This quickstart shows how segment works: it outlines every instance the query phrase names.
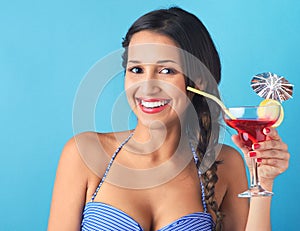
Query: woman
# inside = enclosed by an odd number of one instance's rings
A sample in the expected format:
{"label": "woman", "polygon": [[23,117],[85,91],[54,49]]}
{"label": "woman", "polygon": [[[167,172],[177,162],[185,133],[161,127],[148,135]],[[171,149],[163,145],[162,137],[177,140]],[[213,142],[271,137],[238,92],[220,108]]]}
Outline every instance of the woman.
{"label": "woman", "polygon": [[[207,30],[197,17],[177,7],[153,11],[141,17],[131,26],[123,42],[124,51],[123,60],[125,70],[125,87],[128,101],[138,120],[136,128],[132,131],[102,134],[92,132],[81,134],[71,139],[66,145],[62,153],[57,172],[50,214],[48,230],[215,230],[270,230],[270,208],[271,198],[253,198],[249,201],[236,196],[247,188],[247,180],[242,158],[237,151],[230,147],[218,144],[219,127],[218,122],[220,114],[215,104],[207,102],[205,98],[186,92],[186,87],[189,85],[217,95],[217,86],[213,83],[219,83],[221,66],[218,54]],[[262,160],[259,170],[261,185],[271,192],[274,179],[288,167],[289,155],[286,144],[282,142],[274,128],[266,128],[267,141],[254,145],[255,151],[251,153]],[[153,169],[167,162],[171,164],[159,173],[164,177],[158,178],[152,173],[143,179],[138,173],[129,177],[117,173],[117,163],[134,170]],[[242,143],[238,136],[233,136],[233,141],[240,147],[246,158],[249,158],[248,150]],[[111,158],[109,164],[98,157],[107,153]],[[137,181],[140,187],[123,186],[124,179],[134,185]],[[87,158],[84,153],[97,152],[97,157]],[[183,166],[179,161],[182,156],[190,157],[182,161],[190,160]],[[171,171],[172,177],[167,176]],[[151,182],[150,186],[144,183]]]}

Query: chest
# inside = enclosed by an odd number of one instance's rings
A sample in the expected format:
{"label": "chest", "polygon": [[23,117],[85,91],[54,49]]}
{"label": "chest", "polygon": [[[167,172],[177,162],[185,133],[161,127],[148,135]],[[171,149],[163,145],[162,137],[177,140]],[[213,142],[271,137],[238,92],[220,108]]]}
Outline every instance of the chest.
{"label": "chest", "polygon": [[116,209],[124,215],[128,216],[143,228],[143,230],[157,230],[179,219],[188,215],[204,211],[202,199],[202,192],[199,178],[196,172],[192,171],[187,171],[180,174],[170,181],[159,186],[148,189],[139,190],[135,190],[123,188],[104,182],[95,198],[94,202],[101,202],[107,205],[113,206],[112,210]]}

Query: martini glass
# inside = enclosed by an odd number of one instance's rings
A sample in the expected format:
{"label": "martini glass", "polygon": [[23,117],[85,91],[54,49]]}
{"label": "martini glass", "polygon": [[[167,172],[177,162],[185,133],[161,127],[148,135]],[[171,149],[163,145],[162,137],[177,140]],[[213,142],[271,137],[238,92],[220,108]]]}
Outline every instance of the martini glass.
{"label": "martini glass", "polygon": [[[192,87],[188,86],[187,90],[200,95],[204,96],[213,100],[222,108],[224,120],[226,124],[235,129],[236,129],[241,139],[250,152],[252,149],[252,144],[267,140],[266,139],[266,135],[262,132],[264,128],[269,127],[275,124],[280,118],[281,113],[283,112],[280,104],[269,104],[257,106],[244,106],[227,108],[221,100],[215,96],[203,91],[196,89]],[[274,194],[266,190],[260,185],[258,173],[258,164],[256,158],[251,158],[251,188],[237,196],[242,197],[256,197],[271,196]]]}
{"label": "martini glass", "polygon": [[[227,108],[229,113],[224,113],[224,119],[227,125],[235,129],[238,133],[241,139],[247,148],[252,152],[252,144],[267,140],[266,139],[266,136],[263,132],[263,128],[270,127],[276,123],[280,116],[281,110],[280,105],[267,105],[265,106],[244,106]],[[256,158],[251,158],[252,171],[251,172],[251,184],[250,189],[238,195],[240,197],[247,197],[245,198],[254,197],[271,196],[274,194],[266,190],[260,185],[258,173],[258,164]]]}

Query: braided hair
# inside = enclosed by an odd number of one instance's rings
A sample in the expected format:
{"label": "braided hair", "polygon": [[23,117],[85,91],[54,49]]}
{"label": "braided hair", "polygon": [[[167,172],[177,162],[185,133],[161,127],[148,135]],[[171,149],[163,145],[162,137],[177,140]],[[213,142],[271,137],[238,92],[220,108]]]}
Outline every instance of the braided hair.
{"label": "braided hair", "polygon": [[[205,83],[205,91],[218,96],[217,84],[221,81],[221,66],[219,56],[217,51],[208,31],[200,20],[194,15],[177,7],[172,7],[167,9],[154,10],[137,19],[129,29],[123,41],[122,45],[125,49],[123,56],[123,67],[126,67],[128,48],[131,39],[134,34],[144,30],[148,30],[162,34],[167,36],[174,40],[184,52],[183,63],[186,86],[197,87],[199,81]],[[199,95],[194,95],[191,101],[193,110],[197,115],[197,122],[199,126],[193,126],[193,124],[189,124],[189,109],[187,115],[187,120],[188,133],[192,135],[196,141],[196,152],[200,161],[197,167],[201,170],[205,189],[206,201],[209,207],[215,214],[217,218],[216,223],[215,230],[222,230],[222,216],[215,198],[215,185],[218,180],[217,171],[217,167],[220,162],[216,161],[216,152],[213,148],[218,144],[220,108],[215,105],[207,101],[207,99]],[[199,128],[197,131],[195,127]]]}

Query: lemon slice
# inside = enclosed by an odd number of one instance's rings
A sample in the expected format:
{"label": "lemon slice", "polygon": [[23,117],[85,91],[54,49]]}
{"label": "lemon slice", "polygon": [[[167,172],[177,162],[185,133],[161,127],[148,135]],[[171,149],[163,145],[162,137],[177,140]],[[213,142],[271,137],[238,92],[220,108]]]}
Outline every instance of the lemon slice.
{"label": "lemon slice", "polygon": [[[260,118],[267,117],[272,118],[277,120],[276,123],[271,127],[277,127],[282,123],[284,116],[284,111],[282,105],[277,100],[269,99],[265,99],[258,105],[260,106],[280,106],[278,110],[274,110],[274,108],[272,108],[268,110],[267,107],[265,108],[259,108],[257,112],[257,113]],[[277,118],[278,112],[279,113],[280,113],[278,120]],[[281,111],[278,111],[279,110]]]}

